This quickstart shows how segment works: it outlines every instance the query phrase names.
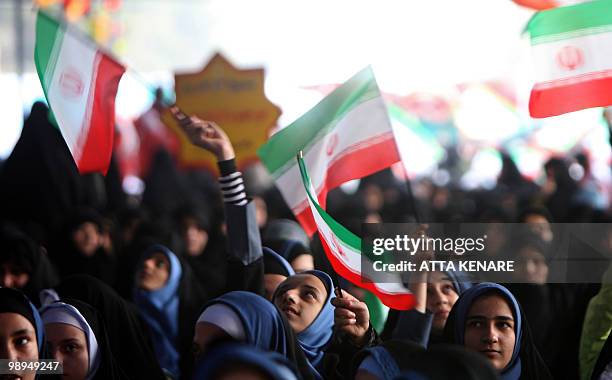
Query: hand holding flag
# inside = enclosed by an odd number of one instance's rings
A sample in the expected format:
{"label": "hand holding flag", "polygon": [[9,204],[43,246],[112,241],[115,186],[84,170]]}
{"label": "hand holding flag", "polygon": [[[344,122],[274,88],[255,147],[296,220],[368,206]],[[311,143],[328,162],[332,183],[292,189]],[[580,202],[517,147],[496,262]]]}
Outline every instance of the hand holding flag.
{"label": "hand holding flag", "polygon": [[346,291],[341,290],[341,296],[332,299],[331,302],[335,308],[334,313],[334,326],[340,331],[348,335],[356,346],[363,346],[363,341],[370,326],[370,317],[368,308],[366,303],[360,301]]}

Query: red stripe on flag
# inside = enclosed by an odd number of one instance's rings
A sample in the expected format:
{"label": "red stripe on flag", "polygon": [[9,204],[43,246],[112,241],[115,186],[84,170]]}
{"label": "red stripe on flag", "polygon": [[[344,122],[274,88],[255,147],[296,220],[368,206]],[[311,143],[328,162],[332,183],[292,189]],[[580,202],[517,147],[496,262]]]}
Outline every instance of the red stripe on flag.
{"label": "red stripe on flag", "polygon": [[[400,160],[400,158],[393,134],[389,132],[389,135],[378,143],[360,149],[356,149],[344,154],[341,153],[335,161],[328,167],[323,187],[318,192],[317,197],[322,208],[326,209],[327,192],[351,180],[362,178],[388,167]],[[301,224],[308,236],[312,236],[317,230],[316,224],[310,210],[307,199],[302,204],[303,210],[296,215],[297,220]],[[346,150],[354,149],[354,147],[350,147]]]}
{"label": "red stripe on flag", "polygon": [[327,189],[333,189],[348,181],[364,177],[386,168],[399,161],[400,157],[393,134],[389,133],[383,140],[375,144],[351,152],[341,156],[328,167],[327,176],[325,183]]}
{"label": "red stripe on flag", "polygon": [[539,88],[536,86],[532,89],[529,104],[530,116],[536,118],[541,118],[555,116],[588,108],[612,105],[612,77],[604,77],[578,83],[571,83],[557,87]]}
{"label": "red stripe on flag", "polygon": [[378,297],[384,305],[390,308],[398,310],[408,310],[413,308],[415,304],[414,295],[410,293],[390,294],[382,292],[371,282],[363,282],[361,275],[354,272],[345,266],[334,254],[321,234],[320,235],[320,240],[328,258],[334,270],[341,276],[355,285],[370,291]]}
{"label": "red stripe on flag", "polygon": [[115,99],[121,77],[125,71],[125,68],[116,62],[99,52],[96,54],[101,55],[97,69],[97,75],[95,79],[90,124],[86,132],[85,141],[80,159],[76,164],[80,173],[101,172],[106,175],[111,159],[115,125]]}

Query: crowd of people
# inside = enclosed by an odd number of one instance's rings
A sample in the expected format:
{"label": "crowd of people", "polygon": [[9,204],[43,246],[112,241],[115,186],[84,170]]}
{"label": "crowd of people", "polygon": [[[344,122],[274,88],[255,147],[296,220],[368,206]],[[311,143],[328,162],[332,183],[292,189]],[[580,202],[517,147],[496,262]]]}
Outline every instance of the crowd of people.
{"label": "crowd of people", "polygon": [[[508,155],[503,155],[503,169],[493,190],[466,191],[454,186],[438,186],[425,178],[408,188],[387,171],[362,179],[355,194],[336,189],[329,194],[328,211],[357,235],[363,222],[480,222],[490,226],[487,253],[495,257],[518,256],[516,279],[506,284],[478,280],[467,273],[433,271],[414,275],[405,282],[415,297],[415,307],[406,311],[393,310],[375,327],[362,290],[336,277],[316,235],[310,239],[296,222],[276,188],[252,190],[236,166],[232,142],[218,125],[170,109],[192,143],[216,157],[220,175],[216,179],[202,170],[178,170],[173,158],[162,148],[154,155],[141,198],[125,195],[115,162],[106,175],[80,175],[58,130],[50,123],[47,106],[37,102],[26,120],[19,142],[0,169],[0,358],[15,361],[50,359],[62,362],[63,379],[452,379],[612,379],[612,265],[612,227],[607,198],[589,173],[588,156],[575,157],[585,170],[582,181],[569,176],[567,158],[551,158],[544,167],[547,182],[541,187],[523,177]],[[553,223],[598,223],[595,241],[570,243],[571,257],[599,257],[594,281],[550,282],[560,237]],[[509,223],[531,225],[528,236],[512,236],[495,227]],[[24,379],[47,376],[25,373]]]}

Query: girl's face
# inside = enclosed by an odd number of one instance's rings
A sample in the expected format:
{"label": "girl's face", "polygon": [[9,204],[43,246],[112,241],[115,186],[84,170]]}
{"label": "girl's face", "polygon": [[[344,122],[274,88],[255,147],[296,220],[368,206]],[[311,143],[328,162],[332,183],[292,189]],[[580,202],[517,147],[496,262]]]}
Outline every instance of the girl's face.
{"label": "girl's face", "polygon": [[97,225],[91,222],[84,222],[76,228],[72,234],[72,238],[74,243],[77,248],[83,255],[88,257],[93,255],[100,245],[100,233],[98,229]]}
{"label": "girl's face", "polygon": [[154,291],[163,287],[168,280],[170,271],[170,263],[168,258],[163,252],[156,252],[143,261],[138,277],[138,286],[142,289],[149,291]]}
{"label": "girl's face", "polygon": [[432,328],[436,331],[442,331],[446,323],[450,311],[458,298],[458,295],[454,288],[453,284],[449,277],[445,273],[439,272],[432,272],[430,275],[430,280],[427,285],[427,308],[433,315],[433,323]]}
{"label": "girl's face", "polygon": [[63,368],[63,372],[62,379],[69,380],[81,380],[86,378],[89,367],[89,356],[87,342],[84,332],[76,327],[62,323],[50,323],[45,325],[45,330],[50,352],[54,360],[61,361]]}
{"label": "girl's face", "polygon": [[532,247],[528,246],[520,250],[517,255],[519,259],[516,264],[518,264],[514,273],[515,278],[520,282],[542,285],[546,284],[548,278],[549,268],[544,255],[538,250]]}
{"label": "girl's face", "polygon": [[464,345],[468,348],[478,352],[485,356],[497,370],[501,371],[510,363],[513,353],[516,339],[515,330],[515,321],[510,307],[504,298],[499,295],[493,294],[482,296],[476,299],[469,309],[465,324]]}
{"label": "girl's face", "polygon": [[298,274],[288,278],[288,279],[279,285],[276,295],[274,299],[274,303],[285,315],[288,321],[295,333],[299,333],[305,330],[316,318],[326,302],[327,296],[327,291],[322,281],[316,276],[309,274]]}
{"label": "girl's face", "polygon": [[[17,313],[6,312],[8,313],[0,313],[0,359],[7,359],[12,361],[31,360],[39,360],[36,332],[34,328],[28,319]],[[35,372],[25,373],[21,378],[25,380],[31,380],[35,378]]]}

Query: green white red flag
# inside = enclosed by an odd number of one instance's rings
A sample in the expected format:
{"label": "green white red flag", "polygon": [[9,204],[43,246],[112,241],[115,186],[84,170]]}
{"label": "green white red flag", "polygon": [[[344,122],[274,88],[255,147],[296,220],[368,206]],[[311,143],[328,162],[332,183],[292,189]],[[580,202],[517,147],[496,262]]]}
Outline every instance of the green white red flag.
{"label": "green white red flag", "polygon": [[368,257],[362,257],[361,244],[361,239],[336,221],[322,209],[318,201],[303,159],[298,157],[297,163],[299,168],[304,190],[307,195],[307,201],[318,231],[325,252],[334,270],[344,278],[356,285],[372,292],[388,307],[399,310],[408,310],[414,306],[414,296],[408,289],[404,287],[399,274],[384,274],[380,272],[376,274],[376,278],[385,282],[369,282],[374,277],[363,271],[364,268],[374,268]]}
{"label": "green white red flag", "polygon": [[115,99],[120,79],[125,71],[124,67],[99,50],[93,42],[87,40],[71,26],[57,21],[44,12],[38,11],[36,26],[35,61],[38,74],[46,98],[54,118],[73,157],[80,173],[97,172],[107,172],[112,152],[115,122]]}
{"label": "green white red flag", "polygon": [[400,159],[386,107],[375,80],[372,70],[368,67],[360,72],[336,89],[313,108],[293,123],[272,136],[267,143],[258,150],[259,157],[273,178],[288,205],[307,233],[311,236],[317,229],[309,209],[307,196],[300,183],[300,172],[294,156],[300,151],[304,151],[304,159],[311,171],[311,176],[317,195],[324,209],[327,192],[350,180],[361,178],[388,167]]}
{"label": "green white red flag", "polygon": [[588,108],[612,105],[612,0],[596,0],[571,6],[556,8],[536,13],[527,26],[527,30],[530,36],[535,69],[535,84],[532,90],[529,104],[530,116],[537,118],[549,117]]}

